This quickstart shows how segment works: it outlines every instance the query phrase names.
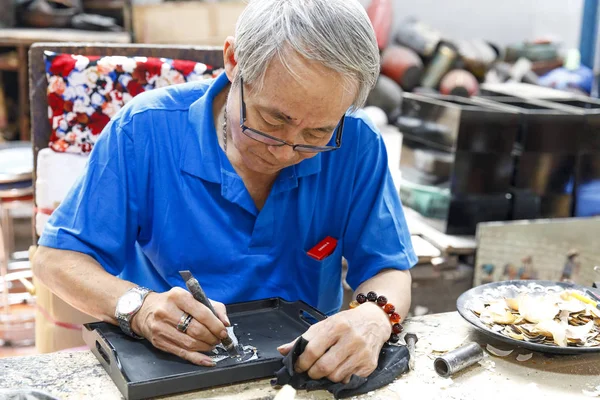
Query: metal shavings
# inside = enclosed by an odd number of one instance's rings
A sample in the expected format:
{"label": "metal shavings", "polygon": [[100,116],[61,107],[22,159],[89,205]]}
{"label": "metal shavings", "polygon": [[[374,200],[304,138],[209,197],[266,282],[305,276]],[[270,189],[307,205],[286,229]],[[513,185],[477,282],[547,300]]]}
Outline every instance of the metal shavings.
{"label": "metal shavings", "polygon": [[[229,358],[228,354],[219,354],[217,353],[216,355],[212,355],[210,356],[211,360],[215,363],[217,363],[225,359]],[[218,350],[213,350],[213,353]]]}
{"label": "metal shavings", "polygon": [[491,360],[487,359],[484,360],[479,362],[485,369],[491,372],[494,372],[495,370],[495,362]]}
{"label": "metal shavings", "polygon": [[585,396],[592,397],[600,397],[600,386],[598,386],[594,391],[590,391],[583,389],[582,392]]}
{"label": "metal shavings", "polygon": [[[243,350],[243,355],[240,357],[235,357],[236,361],[241,362],[246,362],[258,359],[257,348],[253,346],[247,345],[239,345],[239,343],[233,327],[227,327],[228,334],[232,341],[235,346]],[[225,348],[222,344],[218,344],[212,352],[208,354],[211,358],[213,362],[217,363],[224,360],[231,358]]]}
{"label": "metal shavings", "polygon": [[239,361],[241,362],[245,362],[254,360],[258,359],[258,355],[257,348],[253,346],[245,345],[247,346],[243,346],[244,352],[246,354],[252,354],[250,357],[246,359],[245,357],[241,360]]}
{"label": "metal shavings", "polygon": [[467,336],[463,337],[440,337],[436,338],[431,341],[431,348],[432,352],[439,353],[443,353],[448,352],[454,350],[462,345],[464,341],[469,337]]}
{"label": "metal shavings", "polygon": [[454,382],[452,379],[453,378],[442,378],[440,382],[439,382],[437,386],[441,389],[446,389],[450,387]]}
{"label": "metal shavings", "polygon": [[291,386],[289,384],[285,384],[277,394],[273,400],[291,400],[295,399],[296,393],[296,389],[295,389]]}
{"label": "metal shavings", "polygon": [[517,355],[516,360],[522,362],[527,361],[531,359],[533,355],[532,353],[527,353],[529,354],[521,354]]}
{"label": "metal shavings", "polygon": [[532,382],[531,382],[526,385],[525,385],[523,389],[523,393],[525,393],[527,398],[531,396],[539,396],[540,394],[540,389],[536,383]]}
{"label": "metal shavings", "polygon": [[492,354],[499,357],[505,357],[509,355],[514,351],[512,350],[501,350],[489,344],[486,347],[487,351]]}
{"label": "metal shavings", "polygon": [[[471,300],[468,307],[489,330],[515,340],[560,347],[600,347],[600,320],[597,309],[591,307],[573,296],[575,291],[566,291],[558,287],[554,288],[544,288],[540,285],[532,284],[518,290],[513,286],[509,297],[503,295],[509,295],[506,291],[488,290],[479,298]],[[492,349],[492,354],[497,355]]]}
{"label": "metal shavings", "polygon": [[[243,355],[233,358],[238,362],[246,362],[258,359],[258,355],[257,348],[253,346],[245,345],[240,348],[243,349]],[[215,363],[231,358],[224,347],[220,343],[212,352],[208,354]]]}

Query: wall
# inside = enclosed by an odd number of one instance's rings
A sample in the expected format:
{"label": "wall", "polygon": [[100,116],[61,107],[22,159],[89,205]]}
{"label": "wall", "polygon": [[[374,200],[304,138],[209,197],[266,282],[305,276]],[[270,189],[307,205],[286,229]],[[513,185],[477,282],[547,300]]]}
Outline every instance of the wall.
{"label": "wall", "polygon": [[[438,0],[392,0],[394,4],[394,15],[397,22],[408,16],[414,16],[430,24],[449,36],[459,39],[474,37],[486,39],[502,45],[521,41],[525,38],[532,38],[549,35],[562,39],[567,46],[578,48],[583,5],[583,0],[454,0],[450,1]],[[161,0],[133,0],[133,4],[161,4]],[[370,0],[358,0],[364,5],[370,4]]]}
{"label": "wall", "polygon": [[451,1],[435,0],[421,0],[417,1],[403,0],[394,0],[394,17],[398,22],[409,16],[414,16],[436,28],[450,37],[457,39],[465,39],[473,37],[485,39],[503,45],[519,42],[525,39],[532,39],[537,37],[550,35],[562,40],[569,47],[579,47],[579,40],[583,6],[583,0],[503,0],[499,1],[487,0],[455,0]]}

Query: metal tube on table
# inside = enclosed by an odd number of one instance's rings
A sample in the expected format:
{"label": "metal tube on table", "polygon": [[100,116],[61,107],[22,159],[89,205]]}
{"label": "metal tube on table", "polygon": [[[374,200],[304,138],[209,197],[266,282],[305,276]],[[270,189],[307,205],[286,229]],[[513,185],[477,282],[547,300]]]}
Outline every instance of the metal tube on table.
{"label": "metal tube on table", "polygon": [[447,353],[435,359],[434,366],[435,371],[442,377],[449,377],[457,372],[466,368],[478,362],[483,359],[484,355],[483,349],[476,343],[471,343]]}
{"label": "metal tube on table", "polygon": [[409,368],[410,370],[414,370],[415,364],[415,356],[416,358],[415,350],[415,346],[418,341],[418,338],[416,334],[412,333],[406,333],[404,339],[406,343],[407,349],[408,349],[410,358],[409,359]]}

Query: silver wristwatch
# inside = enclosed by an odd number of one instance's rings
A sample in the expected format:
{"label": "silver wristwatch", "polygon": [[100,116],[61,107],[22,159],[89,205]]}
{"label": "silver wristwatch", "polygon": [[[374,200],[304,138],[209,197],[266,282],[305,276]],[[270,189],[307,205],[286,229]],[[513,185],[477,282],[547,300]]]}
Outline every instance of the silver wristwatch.
{"label": "silver wristwatch", "polygon": [[144,339],[131,330],[131,320],[141,307],[146,297],[152,290],[139,286],[130,289],[121,296],[118,300],[115,312],[115,317],[117,320],[122,331],[131,337],[138,339]]}

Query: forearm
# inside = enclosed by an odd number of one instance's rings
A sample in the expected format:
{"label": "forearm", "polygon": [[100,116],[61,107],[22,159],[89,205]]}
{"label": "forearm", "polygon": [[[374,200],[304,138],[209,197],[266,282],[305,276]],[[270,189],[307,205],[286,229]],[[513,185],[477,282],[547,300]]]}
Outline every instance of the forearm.
{"label": "forearm", "polygon": [[370,279],[362,283],[357,289],[354,294],[354,299],[358,293],[362,293],[366,294],[370,291],[376,292],[378,296],[382,295],[386,297],[388,302],[394,305],[397,313],[401,316],[403,321],[406,317],[411,306],[411,276],[409,270],[395,270],[389,269],[381,272]]}
{"label": "forearm", "polygon": [[40,246],[36,252],[33,264],[34,275],[54,293],[72,306],[85,313],[99,319],[113,324],[117,323],[114,314],[118,298],[130,288],[136,286],[132,283],[118,278],[108,273],[94,258],[79,252],[61,250]]}

